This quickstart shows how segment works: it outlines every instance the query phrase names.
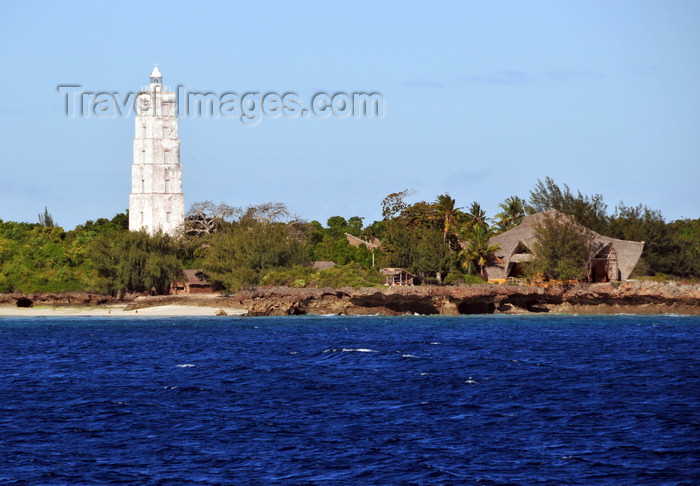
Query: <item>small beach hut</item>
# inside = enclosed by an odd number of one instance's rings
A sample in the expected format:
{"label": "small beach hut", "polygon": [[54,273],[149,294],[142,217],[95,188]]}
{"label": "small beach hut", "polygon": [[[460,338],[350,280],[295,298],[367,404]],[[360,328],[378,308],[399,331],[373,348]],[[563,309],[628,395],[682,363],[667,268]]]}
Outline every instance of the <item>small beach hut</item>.
{"label": "small beach hut", "polygon": [[213,290],[207,279],[206,275],[201,270],[193,269],[189,269],[187,270],[183,270],[184,278],[183,280],[176,281],[171,287],[171,294],[183,294],[187,295],[192,294],[204,294],[213,293]]}

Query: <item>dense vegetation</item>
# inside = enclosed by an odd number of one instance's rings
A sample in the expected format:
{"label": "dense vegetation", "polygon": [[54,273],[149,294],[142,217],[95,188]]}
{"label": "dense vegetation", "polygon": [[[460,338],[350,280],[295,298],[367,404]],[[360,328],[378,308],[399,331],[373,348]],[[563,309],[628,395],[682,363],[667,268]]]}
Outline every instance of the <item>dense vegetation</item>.
{"label": "dense vegetation", "polygon": [[529,268],[531,277],[536,279],[540,276],[561,281],[575,280],[580,281],[591,281],[593,268],[593,259],[603,248],[603,244],[598,241],[592,231],[560,213],[556,216],[545,216],[540,224],[535,227],[535,242],[533,246],[533,252],[536,258]]}
{"label": "dense vegetation", "polygon": [[[58,226],[46,207],[36,223],[0,222],[0,292],[94,291],[115,294],[127,291],[165,293],[184,268],[203,268],[216,290],[233,291],[257,285],[322,286],[358,286],[382,284],[379,267],[403,267],[429,283],[479,282],[485,265],[490,262],[496,248],[488,242],[492,236],[517,226],[525,215],[553,208],[570,215],[583,226],[606,236],[645,242],[644,252],[634,274],[689,279],[700,278],[700,219],[666,222],[660,212],[643,206],[627,206],[621,203],[610,213],[601,195],[583,195],[546,178],[535,185],[527,200],[511,195],[500,206],[500,212],[489,219],[476,201],[463,209],[446,193],[432,201],[406,202],[413,194],[407,190],[388,195],[382,202],[382,220],[365,226],[361,217],[332,216],[324,225],[317,221],[307,222],[291,217],[282,203],[270,203],[243,209],[207,202],[192,205],[183,235],[177,237],[128,231],[128,216],[120,213],[110,220],[89,221],[68,232]],[[533,273],[561,279],[587,277],[586,256],[593,250],[586,232],[553,221],[540,228]],[[309,265],[313,261],[333,261],[336,268],[316,270]],[[347,234],[369,242],[381,241],[381,246],[349,244]]]}

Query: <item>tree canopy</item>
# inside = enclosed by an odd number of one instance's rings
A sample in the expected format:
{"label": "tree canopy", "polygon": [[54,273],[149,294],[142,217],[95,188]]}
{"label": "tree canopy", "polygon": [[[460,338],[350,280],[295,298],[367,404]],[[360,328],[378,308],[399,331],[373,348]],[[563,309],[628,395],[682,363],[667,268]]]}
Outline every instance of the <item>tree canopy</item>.
{"label": "tree canopy", "polygon": [[[365,223],[361,216],[334,215],[324,223],[293,217],[283,203],[270,202],[244,208],[206,201],[191,205],[183,235],[173,236],[128,231],[128,213],[87,221],[67,231],[57,225],[46,207],[36,223],[0,221],[0,292],[58,292],[62,291],[129,292],[167,292],[171,283],[181,277],[181,269],[205,269],[216,288],[228,291],[292,279],[310,286],[331,282],[380,282],[379,267],[400,267],[421,276],[424,281],[438,283],[478,279],[497,248],[490,244],[490,237],[518,226],[525,214],[553,209],[573,217],[568,222],[546,221],[538,231],[538,262],[531,270],[559,279],[589,279],[592,245],[583,227],[609,237],[645,242],[643,254],[633,274],[687,279],[700,278],[700,218],[666,222],[661,212],[643,205],[629,206],[620,202],[610,214],[601,194],[585,195],[547,177],[536,182],[527,200],[513,194],[499,204],[500,211],[490,219],[477,200],[463,207],[446,191],[430,201],[409,201],[416,193],[409,189],[390,194],[381,202],[382,220]],[[333,261],[338,269],[322,275],[311,268],[310,261]],[[347,235],[354,237],[351,245]]]}
{"label": "tree canopy", "polygon": [[550,278],[564,281],[572,279],[583,281],[591,281],[592,266],[595,255],[601,250],[603,245],[597,241],[594,234],[571,218],[562,214],[551,216],[546,214],[541,223],[535,226],[535,235],[533,273],[542,275]]}

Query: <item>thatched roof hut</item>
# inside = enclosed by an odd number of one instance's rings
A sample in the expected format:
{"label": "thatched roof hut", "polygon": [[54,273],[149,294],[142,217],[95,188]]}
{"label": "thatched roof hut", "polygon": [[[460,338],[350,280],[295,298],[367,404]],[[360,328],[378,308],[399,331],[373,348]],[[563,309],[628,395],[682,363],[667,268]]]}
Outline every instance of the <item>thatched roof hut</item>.
{"label": "thatched roof hut", "polygon": [[335,267],[335,262],[331,261],[312,261],[311,264],[312,269],[317,270],[327,270]]}
{"label": "thatched roof hut", "polygon": [[385,285],[394,286],[407,286],[420,285],[421,281],[419,277],[402,268],[381,268],[380,272],[385,278]]}
{"label": "thatched roof hut", "polygon": [[175,294],[213,293],[212,287],[208,281],[206,276],[201,270],[187,269],[183,271],[184,279],[176,282],[171,286],[171,293]]}
{"label": "thatched roof hut", "polygon": [[364,245],[370,250],[374,250],[380,246],[380,242],[377,238],[373,238],[369,241],[364,240],[348,233],[345,233],[345,235],[349,244],[354,247],[358,247]]}
{"label": "thatched roof hut", "polygon": [[[490,239],[489,245],[498,245],[499,249],[495,253],[495,260],[485,267],[485,271],[489,280],[496,280],[518,275],[523,265],[534,259],[533,251],[535,240],[535,227],[542,224],[545,217],[557,217],[572,218],[553,209],[546,212],[525,216],[521,224],[516,227]],[[594,281],[627,280],[629,276],[640,258],[645,242],[621,240],[600,235],[591,231],[595,239],[602,247],[594,259],[593,277]]]}

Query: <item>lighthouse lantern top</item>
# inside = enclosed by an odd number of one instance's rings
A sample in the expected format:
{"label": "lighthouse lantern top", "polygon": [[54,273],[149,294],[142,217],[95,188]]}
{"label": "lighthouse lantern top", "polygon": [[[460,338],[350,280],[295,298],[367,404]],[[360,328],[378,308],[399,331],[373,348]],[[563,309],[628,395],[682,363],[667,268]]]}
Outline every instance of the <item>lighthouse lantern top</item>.
{"label": "lighthouse lantern top", "polygon": [[150,83],[153,84],[162,84],[162,76],[157,66],[155,66],[150,76]]}

